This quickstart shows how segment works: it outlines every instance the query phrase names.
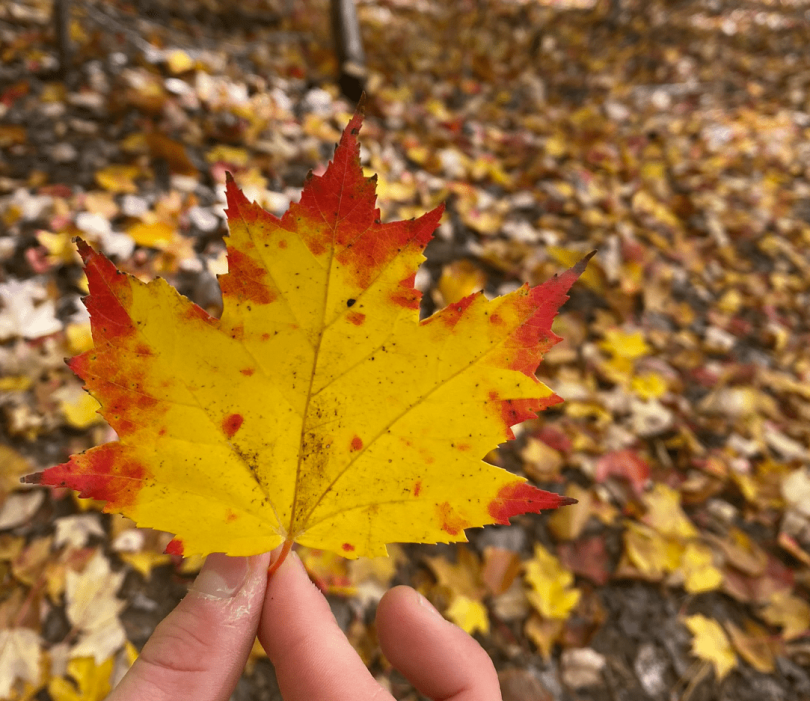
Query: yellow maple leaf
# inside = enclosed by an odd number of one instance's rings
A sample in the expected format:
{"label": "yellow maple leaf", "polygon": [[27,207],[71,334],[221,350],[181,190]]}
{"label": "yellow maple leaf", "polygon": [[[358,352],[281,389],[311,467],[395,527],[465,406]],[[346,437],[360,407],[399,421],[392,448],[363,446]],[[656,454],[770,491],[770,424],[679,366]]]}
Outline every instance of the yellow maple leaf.
{"label": "yellow maple leaf", "polygon": [[532,606],[546,619],[566,619],[579,602],[581,592],[573,587],[574,575],[564,567],[557,558],[539,544],[535,544],[534,558],[525,564],[525,581],[532,587],[527,593],[527,597]]}
{"label": "yellow maple leaf", "polygon": [[487,610],[483,603],[477,600],[461,595],[454,597],[452,602],[445,612],[448,618],[468,633],[472,634],[477,631],[482,632],[486,636],[489,632],[489,619]]}
{"label": "yellow maple leaf", "polygon": [[723,582],[722,572],[713,565],[713,554],[710,547],[699,543],[687,543],[681,559],[681,568],[685,578],[684,587],[688,593],[698,593],[717,589]]}
{"label": "yellow maple leaf", "polygon": [[48,690],[54,701],[104,701],[111,689],[111,676],[115,658],[111,657],[98,665],[93,657],[78,657],[68,661],[67,673],[71,680],[60,677],[52,678],[48,685]]}
{"label": "yellow maple leaf", "polygon": [[28,482],[72,487],[85,496],[106,501],[106,510],[125,514],[141,525],[178,534],[167,549],[169,553],[250,555],[295,542],[351,557],[385,555],[387,542],[466,542],[464,529],[492,523],[507,524],[512,515],[557,507],[573,500],[529,486],[524,479],[480,460],[496,445],[514,437],[511,427],[561,400],[533,375],[543,353],[560,339],[550,330],[554,315],[587,261],[533,289],[526,285],[494,301],[475,293],[420,321],[420,295],[412,283],[424,249],[442,215],[441,207],[415,220],[382,224],[374,204],[374,181],[362,176],[357,138],[362,116],[354,115],[324,176],[310,177],[299,201],[280,219],[249,202],[231,179],[228,184],[228,273],[220,277],[225,311],[216,320],[159,279],[146,284],[123,273],[84,243],[79,244],[91,288],[88,299],[95,347],[70,361],[119,437],[30,478]]}
{"label": "yellow maple leaf", "polygon": [[684,623],[693,635],[692,648],[692,653],[701,659],[711,663],[714,667],[717,678],[721,681],[736,665],[736,655],[726,634],[718,622],[702,615],[697,614],[685,618]]}

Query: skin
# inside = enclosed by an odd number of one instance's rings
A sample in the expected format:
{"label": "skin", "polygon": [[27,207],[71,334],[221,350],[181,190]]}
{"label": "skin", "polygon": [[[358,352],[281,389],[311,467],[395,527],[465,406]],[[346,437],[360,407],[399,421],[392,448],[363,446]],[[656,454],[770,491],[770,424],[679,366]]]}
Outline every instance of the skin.
{"label": "skin", "polygon": [[[131,669],[109,697],[107,701],[229,701],[257,634],[275,668],[284,701],[393,701],[393,697],[375,681],[338,626],[322,593],[311,583],[299,558],[293,552],[268,581],[266,573],[271,554],[239,559],[211,554],[187,596],[155,630]],[[498,678],[490,658],[475,640],[445,619],[415,590],[400,585],[385,594],[377,610],[377,631],[383,654],[422,694],[435,701],[501,701]]]}

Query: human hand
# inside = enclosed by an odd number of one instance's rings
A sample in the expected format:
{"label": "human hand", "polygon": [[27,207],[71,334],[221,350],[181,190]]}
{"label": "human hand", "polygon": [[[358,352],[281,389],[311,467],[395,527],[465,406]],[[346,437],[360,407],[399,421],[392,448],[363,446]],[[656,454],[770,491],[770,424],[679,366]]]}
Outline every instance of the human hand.
{"label": "human hand", "polygon": [[[293,552],[267,582],[266,571],[271,557],[267,554],[242,559],[211,554],[187,596],[158,627],[123,680],[110,695],[107,701],[229,701],[257,634],[275,668],[284,701],[394,701],[374,679],[339,628],[323,595],[310,581],[298,557]],[[377,610],[377,633],[384,656],[426,697],[448,701],[499,701],[501,697],[496,673],[490,658],[474,639],[445,619],[413,589],[400,586],[386,593]]]}

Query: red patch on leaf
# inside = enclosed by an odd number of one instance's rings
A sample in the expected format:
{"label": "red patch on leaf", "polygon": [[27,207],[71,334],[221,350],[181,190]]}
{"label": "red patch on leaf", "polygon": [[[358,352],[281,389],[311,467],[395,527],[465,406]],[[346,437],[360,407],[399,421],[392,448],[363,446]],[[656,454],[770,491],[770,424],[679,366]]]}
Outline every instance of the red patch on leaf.
{"label": "red patch on leaf", "polygon": [[363,441],[359,436],[355,435],[352,439],[351,444],[351,450],[356,451],[362,449],[363,445]]}
{"label": "red patch on leaf", "polygon": [[251,376],[254,374],[255,370],[254,368],[250,367],[246,368],[244,368],[240,369],[240,373],[246,376]]}
{"label": "red patch on leaf", "polygon": [[126,274],[120,273],[108,259],[95,251],[80,239],[77,243],[79,253],[84,261],[90,294],[83,300],[90,314],[94,338],[101,334],[106,340],[117,339],[133,334],[136,330],[128,311],[132,301],[131,279]]}
{"label": "red patch on leaf", "polygon": [[183,309],[183,318],[191,320],[200,320],[211,325],[215,325],[218,323],[218,319],[210,315],[203,309],[195,303],[190,303]]}
{"label": "red patch on leaf", "polygon": [[413,490],[413,494],[416,498],[417,497],[419,496],[422,488],[422,483],[421,481],[417,481],[414,485]]}
{"label": "red patch on leaf", "polygon": [[231,509],[227,509],[225,519],[228,523],[232,522],[238,518],[238,514],[232,510]]}
{"label": "red patch on leaf", "polygon": [[459,321],[465,312],[481,293],[474,293],[446,307],[429,319],[427,321],[437,318],[449,328],[453,328]]}
{"label": "red patch on leaf", "polygon": [[230,438],[239,430],[243,423],[244,419],[242,415],[234,413],[224,418],[222,422],[222,428],[227,438]]}
{"label": "red patch on leaf", "polygon": [[143,343],[139,343],[136,347],[135,351],[138,355],[143,356],[152,356],[153,352],[149,346]]}
{"label": "red patch on leaf", "polygon": [[183,542],[179,538],[174,538],[169,542],[164,550],[165,554],[183,556],[184,548]]}
{"label": "red patch on leaf", "polygon": [[411,309],[419,309],[422,295],[422,293],[414,288],[415,274],[414,274],[400,281],[398,287],[389,295],[389,299],[395,304],[404,308]]}
{"label": "red patch on leaf", "polygon": [[144,481],[152,477],[146,468],[129,454],[127,448],[118,442],[111,442],[97,447],[78,455],[72,456],[68,462],[55,466],[37,474],[37,484],[58,487],[68,487],[78,491],[81,498],[91,498],[108,502],[110,506],[116,509],[134,504]]}
{"label": "red patch on leaf", "polygon": [[278,244],[279,248],[284,249],[286,249],[288,245],[286,240],[282,239],[278,241]]}
{"label": "red patch on leaf", "polygon": [[342,547],[343,550],[347,552],[351,552],[355,550],[355,546],[349,543],[343,543],[341,547]]}
{"label": "red patch on leaf", "polygon": [[465,519],[455,512],[449,502],[445,502],[436,506],[441,529],[451,535],[456,535],[470,525]]}
{"label": "red patch on leaf", "polygon": [[502,525],[508,525],[511,517],[526,513],[539,513],[543,510],[557,508],[561,506],[576,503],[574,499],[539,489],[525,482],[516,481],[508,484],[500,489],[496,498],[492,500],[488,506],[488,512],[495,522]]}
{"label": "red patch on leaf", "polygon": [[522,399],[501,400],[501,416],[506,426],[507,434],[510,440],[515,437],[510,427],[525,421],[536,418],[537,414],[544,406],[543,401],[535,398],[526,398]]}
{"label": "red patch on leaf", "polygon": [[359,312],[348,312],[347,317],[348,321],[357,326],[359,326],[363,324],[366,318],[366,315]]}
{"label": "red patch on leaf", "polygon": [[490,323],[501,326],[505,323],[501,317],[496,313],[495,313],[491,315],[490,316]]}
{"label": "red patch on leaf", "polygon": [[268,288],[264,281],[267,271],[259,265],[249,256],[235,249],[229,248],[228,253],[229,272],[220,278],[220,286],[224,297],[261,304],[269,304],[276,298],[276,294]]}

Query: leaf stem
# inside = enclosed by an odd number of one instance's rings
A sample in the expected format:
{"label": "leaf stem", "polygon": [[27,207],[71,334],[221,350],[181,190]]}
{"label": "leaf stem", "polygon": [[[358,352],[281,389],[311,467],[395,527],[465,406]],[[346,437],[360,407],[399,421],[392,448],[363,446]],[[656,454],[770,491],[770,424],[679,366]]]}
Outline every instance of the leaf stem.
{"label": "leaf stem", "polygon": [[271,563],[268,567],[267,573],[268,579],[274,574],[284,561],[291,550],[293,542],[291,539],[286,539],[283,544],[282,548],[274,562]]}

